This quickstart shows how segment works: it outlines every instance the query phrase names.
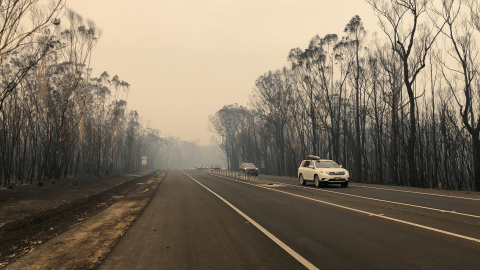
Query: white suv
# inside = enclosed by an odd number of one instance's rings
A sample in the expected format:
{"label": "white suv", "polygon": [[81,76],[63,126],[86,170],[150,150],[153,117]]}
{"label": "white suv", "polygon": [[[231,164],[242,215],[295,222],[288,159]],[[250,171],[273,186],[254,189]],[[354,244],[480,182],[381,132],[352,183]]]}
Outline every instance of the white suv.
{"label": "white suv", "polygon": [[303,160],[298,169],[298,178],[301,185],[305,185],[307,181],[314,182],[316,187],[320,187],[321,185],[336,184],[341,184],[342,187],[347,187],[350,180],[349,172],[340,165],[338,165],[334,160],[321,159],[317,156],[309,155],[306,160]]}

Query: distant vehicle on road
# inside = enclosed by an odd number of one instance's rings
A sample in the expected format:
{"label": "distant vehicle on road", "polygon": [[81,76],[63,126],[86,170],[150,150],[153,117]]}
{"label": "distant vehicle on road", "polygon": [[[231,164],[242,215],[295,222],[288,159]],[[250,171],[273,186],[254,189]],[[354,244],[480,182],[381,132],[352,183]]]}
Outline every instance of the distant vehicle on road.
{"label": "distant vehicle on road", "polygon": [[306,160],[302,161],[298,169],[298,177],[300,185],[304,185],[308,182],[314,182],[315,186],[319,187],[322,185],[335,184],[339,184],[343,187],[347,187],[350,180],[350,176],[348,170],[344,169],[341,165],[338,165],[335,161],[326,159],[321,159],[317,156],[309,155]]}
{"label": "distant vehicle on road", "polygon": [[221,166],[217,164],[216,164],[214,166],[213,164],[210,168],[212,173],[213,172],[220,172],[221,168]]}
{"label": "distant vehicle on road", "polygon": [[242,163],[240,167],[240,171],[241,171],[246,174],[255,175],[253,176],[258,176],[258,168],[252,163]]}

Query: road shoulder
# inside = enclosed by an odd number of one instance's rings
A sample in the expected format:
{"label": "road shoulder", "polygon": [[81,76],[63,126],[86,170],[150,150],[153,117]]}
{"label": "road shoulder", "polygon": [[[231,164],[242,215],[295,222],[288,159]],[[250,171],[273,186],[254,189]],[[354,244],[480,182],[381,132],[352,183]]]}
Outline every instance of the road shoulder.
{"label": "road shoulder", "polygon": [[7,265],[6,269],[93,269],[97,267],[106,256],[110,250],[142,212],[154,195],[165,174],[161,174],[156,176],[145,182],[138,184],[133,192],[120,199],[110,207],[96,215],[74,226],[66,232],[61,234],[47,242],[41,245],[35,250],[21,257],[14,263]]}

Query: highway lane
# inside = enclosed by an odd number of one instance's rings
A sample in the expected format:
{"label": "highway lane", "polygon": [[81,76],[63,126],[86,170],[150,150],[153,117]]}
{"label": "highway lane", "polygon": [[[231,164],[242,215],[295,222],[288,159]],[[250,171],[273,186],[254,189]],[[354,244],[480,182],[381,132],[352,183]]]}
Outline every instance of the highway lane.
{"label": "highway lane", "polygon": [[[269,230],[315,265],[322,269],[467,269],[478,269],[480,249],[479,219],[469,218],[469,224],[464,224],[465,217],[453,216],[449,213],[442,213],[421,209],[420,213],[399,207],[386,210],[384,203],[356,198],[352,203],[346,195],[325,193],[315,188],[305,188],[298,186],[289,187],[281,184],[252,186],[253,182],[233,180],[211,176],[194,174],[198,180],[231,202],[254,219],[258,219]],[[437,231],[434,226],[444,229],[461,227],[455,233],[465,234],[467,239],[446,234],[451,231]],[[398,216],[398,220],[387,218],[394,213]],[[380,214],[377,210],[385,210],[385,214]],[[425,223],[433,226],[423,228]],[[467,237],[478,237],[472,241]],[[372,212],[363,212],[368,208]]]}
{"label": "highway lane", "polygon": [[[263,180],[267,180],[271,183],[282,183],[292,188],[297,187],[319,193],[326,200],[333,198],[344,196],[344,200],[357,207],[364,205],[363,209],[390,215],[393,217],[402,218],[427,226],[431,226],[437,228],[477,238],[480,238],[480,231],[478,227],[480,220],[480,194],[475,192],[435,190],[406,187],[392,187],[376,185],[369,185],[353,183],[347,188],[343,188],[336,186],[323,187],[318,189],[311,185],[303,187],[297,183],[295,178],[268,176],[261,176]],[[423,218],[426,216],[430,217],[427,219]]]}
{"label": "highway lane", "polygon": [[220,200],[180,171],[169,170],[167,175],[160,185],[155,196],[139,218],[135,222],[109,254],[99,269],[301,269],[305,267],[262,233],[249,222]]}
{"label": "highway lane", "polygon": [[[438,190],[405,187],[393,187],[377,185],[370,185],[354,183],[350,183],[349,188],[342,188],[338,185],[333,185],[326,187],[319,188],[320,191],[325,192],[346,194],[356,196],[387,201],[436,209],[443,211],[447,211],[480,217],[480,193],[476,192]],[[290,177],[281,177],[261,175],[261,179],[277,183],[299,186],[297,179]],[[307,184],[306,188],[316,188],[311,184]]]}
{"label": "highway lane", "polygon": [[326,201],[336,201],[344,196],[342,200],[343,203],[354,207],[395,218],[398,218],[418,224],[435,228],[475,238],[480,238],[480,231],[478,227],[480,219],[479,213],[480,209],[480,194],[474,192],[456,191],[436,190],[406,187],[392,187],[377,185],[371,185],[351,183],[348,188],[343,188],[334,185],[317,189],[312,185],[300,186],[296,180],[296,178],[260,175],[261,182],[285,184],[290,189],[303,189],[319,196]]}
{"label": "highway lane", "polygon": [[[476,218],[462,216],[451,218],[452,214],[420,209],[324,191],[311,187],[302,187],[296,184],[255,182],[193,171],[182,172],[171,170],[160,186],[156,196],[144,212],[109,255],[100,269],[304,269],[310,264],[321,269],[477,269],[480,264],[480,241],[479,229],[480,223]],[[427,225],[436,225],[441,222],[448,224],[438,226],[448,232],[450,228],[458,228],[455,232],[473,239],[467,239],[421,227]],[[351,192],[359,188],[326,188],[333,191]],[[268,234],[279,240],[285,246],[277,245]],[[259,230],[253,223],[259,224],[264,231]],[[244,216],[232,208],[238,209]],[[465,231],[475,231],[469,234]]]}

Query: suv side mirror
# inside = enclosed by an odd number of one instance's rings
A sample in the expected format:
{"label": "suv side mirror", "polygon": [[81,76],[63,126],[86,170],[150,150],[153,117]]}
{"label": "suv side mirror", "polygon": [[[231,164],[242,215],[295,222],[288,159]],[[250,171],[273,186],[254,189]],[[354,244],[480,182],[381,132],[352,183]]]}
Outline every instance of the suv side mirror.
{"label": "suv side mirror", "polygon": [[341,168],[343,168],[343,166],[341,165],[338,166]]}
{"label": "suv side mirror", "polygon": [[309,165],[308,167],[313,169],[315,167],[313,165]]}

